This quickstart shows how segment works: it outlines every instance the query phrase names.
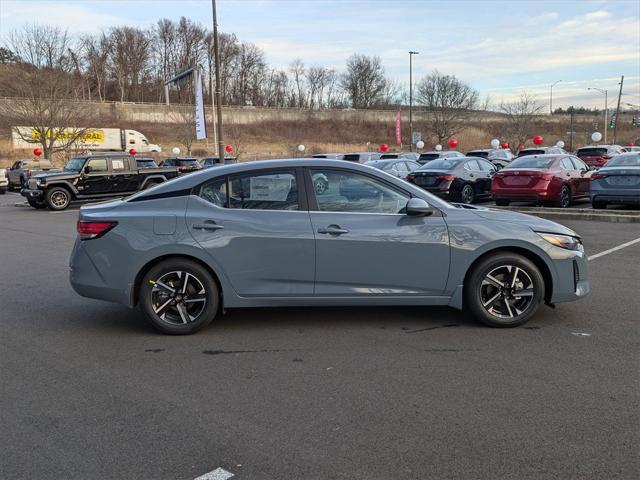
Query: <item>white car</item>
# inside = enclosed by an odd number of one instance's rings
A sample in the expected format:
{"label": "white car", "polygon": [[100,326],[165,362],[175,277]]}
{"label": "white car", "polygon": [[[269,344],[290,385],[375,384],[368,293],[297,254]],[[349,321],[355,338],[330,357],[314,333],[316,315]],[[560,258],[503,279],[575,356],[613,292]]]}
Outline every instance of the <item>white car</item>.
{"label": "white car", "polygon": [[8,179],[6,173],[6,169],[2,168],[0,168],[0,194],[5,194],[8,188]]}

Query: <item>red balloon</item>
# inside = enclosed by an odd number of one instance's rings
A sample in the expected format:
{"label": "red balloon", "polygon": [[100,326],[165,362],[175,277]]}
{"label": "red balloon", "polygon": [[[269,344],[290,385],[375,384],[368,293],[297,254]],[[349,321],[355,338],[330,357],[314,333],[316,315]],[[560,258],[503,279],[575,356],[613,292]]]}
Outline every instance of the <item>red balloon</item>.
{"label": "red balloon", "polygon": [[543,137],[538,135],[539,136],[536,136],[532,139],[534,144],[537,145],[541,145],[543,142]]}
{"label": "red balloon", "polygon": [[134,149],[130,149],[128,153],[131,155],[135,155],[136,154],[136,150]]}
{"label": "red balloon", "polygon": [[225,147],[225,151],[229,153],[233,151],[233,147],[230,145],[226,145]]}
{"label": "red balloon", "polygon": [[42,155],[42,150],[39,148],[37,148],[33,150],[33,154],[36,156],[38,156]]}
{"label": "red balloon", "polygon": [[458,143],[457,139],[453,138],[449,140],[448,144],[450,148],[456,148],[458,144]]}
{"label": "red balloon", "polygon": [[504,149],[508,149],[509,147],[509,143],[505,142],[501,144],[501,148]]}
{"label": "red balloon", "polygon": [[384,144],[380,144],[379,148],[380,152],[387,152],[389,150],[389,146],[388,145],[383,143]]}

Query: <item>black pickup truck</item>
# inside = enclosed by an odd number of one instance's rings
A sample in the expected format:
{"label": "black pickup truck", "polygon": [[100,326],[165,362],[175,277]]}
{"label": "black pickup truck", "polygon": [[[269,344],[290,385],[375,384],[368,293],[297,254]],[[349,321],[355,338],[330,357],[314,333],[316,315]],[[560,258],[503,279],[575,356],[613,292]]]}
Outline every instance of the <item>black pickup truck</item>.
{"label": "black pickup truck", "polygon": [[36,175],[28,179],[27,186],[20,191],[31,206],[38,209],[47,207],[53,210],[65,210],[73,200],[93,200],[111,197],[126,196],[177,177],[179,173],[177,168],[139,168],[135,157],[126,153],[106,153],[72,158],[65,166],[61,172]]}

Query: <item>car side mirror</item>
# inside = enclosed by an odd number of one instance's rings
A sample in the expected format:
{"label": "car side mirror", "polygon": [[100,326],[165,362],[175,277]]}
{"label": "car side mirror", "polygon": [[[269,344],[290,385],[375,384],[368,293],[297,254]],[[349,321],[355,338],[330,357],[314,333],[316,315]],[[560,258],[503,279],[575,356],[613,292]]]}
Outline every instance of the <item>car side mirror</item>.
{"label": "car side mirror", "polygon": [[407,215],[416,216],[429,216],[433,214],[435,210],[423,199],[414,197],[409,199],[406,206],[405,210]]}
{"label": "car side mirror", "polygon": [[87,174],[91,173],[92,169],[93,170],[91,166],[86,166],[84,169],[84,173]]}

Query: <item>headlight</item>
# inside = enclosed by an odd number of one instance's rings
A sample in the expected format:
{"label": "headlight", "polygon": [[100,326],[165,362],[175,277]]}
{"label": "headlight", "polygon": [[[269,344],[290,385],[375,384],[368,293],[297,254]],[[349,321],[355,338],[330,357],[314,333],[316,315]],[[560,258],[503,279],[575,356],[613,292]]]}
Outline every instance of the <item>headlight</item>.
{"label": "headlight", "polygon": [[539,232],[535,232],[544,239],[555,246],[566,249],[584,252],[584,248],[580,239],[580,238],[568,235],[555,234]]}

